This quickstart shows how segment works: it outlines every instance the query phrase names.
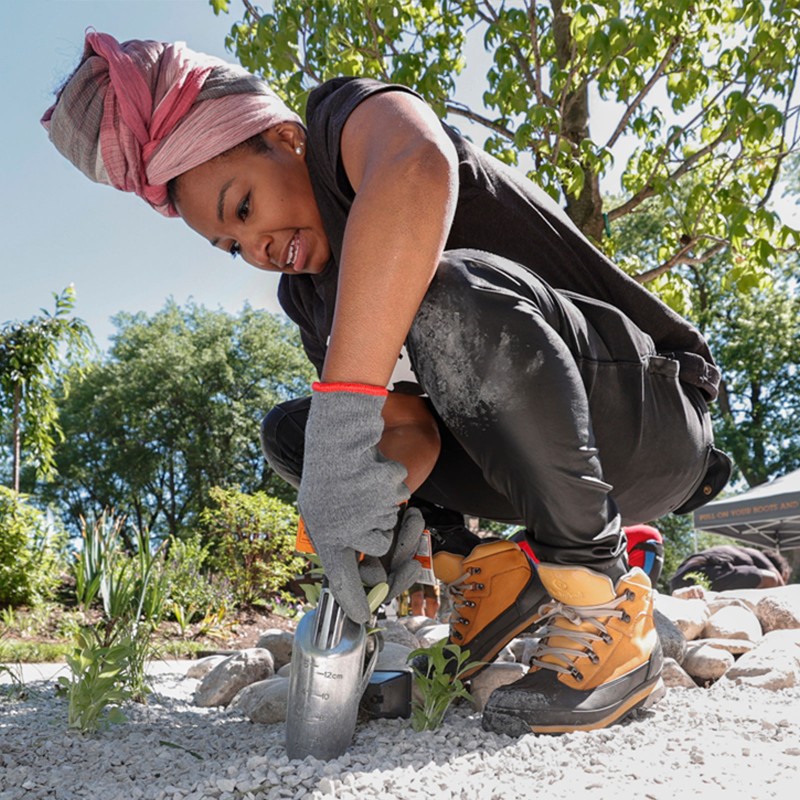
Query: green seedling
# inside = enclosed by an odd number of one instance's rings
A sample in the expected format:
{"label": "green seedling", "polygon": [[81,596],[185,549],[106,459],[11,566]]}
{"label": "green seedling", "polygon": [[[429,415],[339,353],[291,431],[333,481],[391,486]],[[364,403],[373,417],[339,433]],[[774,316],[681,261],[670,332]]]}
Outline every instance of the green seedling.
{"label": "green seedling", "polygon": [[125,686],[125,676],[129,666],[131,647],[125,644],[116,644],[101,648],[87,630],[77,636],[75,652],[66,658],[71,675],[58,677],[58,682],[68,701],[68,727],[84,733],[95,731],[104,723],[116,723],[124,721],[125,717],[119,706],[131,698],[132,692]]}
{"label": "green seedling", "polygon": [[[422,699],[415,699],[412,706],[412,727],[414,731],[435,730],[440,727],[451,704],[458,699],[473,700],[460,676],[483,662],[468,662],[470,651],[454,644],[448,644],[445,638],[430,647],[416,649],[408,655],[409,663],[417,656],[425,656],[427,666],[425,673],[413,664],[414,680]],[[455,668],[447,669],[448,662],[455,662]]]}

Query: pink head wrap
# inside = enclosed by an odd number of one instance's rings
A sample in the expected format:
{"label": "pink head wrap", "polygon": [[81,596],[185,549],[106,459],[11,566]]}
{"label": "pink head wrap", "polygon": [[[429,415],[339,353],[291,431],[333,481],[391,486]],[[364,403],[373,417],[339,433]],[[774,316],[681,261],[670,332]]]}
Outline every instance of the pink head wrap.
{"label": "pink head wrap", "polygon": [[56,148],[91,180],[136,193],[165,216],[178,216],[167,196],[166,184],[173,178],[281,122],[302,122],[262,80],[237,66],[191,50],[180,43],[173,44],[136,40],[119,44],[112,36],[90,30],[87,34],[82,62],[60,91],[54,105],[45,112],[42,122]]}

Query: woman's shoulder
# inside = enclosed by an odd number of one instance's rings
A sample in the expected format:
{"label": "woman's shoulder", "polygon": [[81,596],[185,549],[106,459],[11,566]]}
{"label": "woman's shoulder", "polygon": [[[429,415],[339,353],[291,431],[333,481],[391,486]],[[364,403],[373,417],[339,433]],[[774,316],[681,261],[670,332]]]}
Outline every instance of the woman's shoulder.
{"label": "woman's shoulder", "polygon": [[413,89],[399,84],[388,83],[369,78],[337,77],[324,82],[310,93],[306,109],[306,119],[308,126],[322,117],[347,117],[363,100],[372,95],[387,91],[405,91],[419,96]]}

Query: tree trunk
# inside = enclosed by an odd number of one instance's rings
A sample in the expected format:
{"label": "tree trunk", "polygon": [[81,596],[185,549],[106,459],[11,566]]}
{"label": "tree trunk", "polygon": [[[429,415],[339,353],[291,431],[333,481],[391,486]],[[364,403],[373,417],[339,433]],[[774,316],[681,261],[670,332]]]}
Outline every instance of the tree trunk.
{"label": "tree trunk", "polygon": [[[599,176],[583,164],[584,186],[579,196],[566,195],[566,211],[568,215],[583,233],[596,242],[602,239],[604,228],[602,213],[602,201]],[[589,104],[588,85],[579,91],[569,93],[566,98],[560,135],[568,141],[576,146],[589,136]],[[556,47],[556,57],[560,68],[568,68],[572,54],[572,44],[570,32],[571,17],[563,12],[563,0],[550,0],[553,13],[553,30]]]}
{"label": "tree trunk", "polygon": [[22,388],[21,383],[17,382],[14,386],[13,432],[13,458],[12,465],[13,483],[14,491],[18,493],[20,489],[21,453],[21,402]]}

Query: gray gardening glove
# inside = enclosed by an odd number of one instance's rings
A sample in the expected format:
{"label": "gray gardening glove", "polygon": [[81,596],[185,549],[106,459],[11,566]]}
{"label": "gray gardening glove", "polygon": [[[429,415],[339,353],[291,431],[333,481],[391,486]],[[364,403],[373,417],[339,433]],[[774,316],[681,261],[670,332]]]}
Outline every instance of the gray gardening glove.
{"label": "gray gardening glove", "polygon": [[390,601],[409,588],[419,579],[422,568],[421,564],[414,559],[425,525],[420,509],[410,508],[402,512],[402,519],[397,531],[394,547],[387,570],[385,560],[372,556],[365,557],[359,564],[359,572],[363,583],[372,586],[382,582],[389,583],[389,592],[385,602]]}
{"label": "gray gardening glove", "polygon": [[360,385],[315,383],[306,429],[304,463],[298,498],[299,507],[307,530],[329,582],[330,589],[348,617],[359,623],[368,622],[370,613],[358,568],[358,553],[378,557],[387,553],[391,546],[400,506],[410,495],[404,483],[406,471],[403,466],[382,456],[377,447],[383,431],[382,410],[387,393],[385,389]]}

